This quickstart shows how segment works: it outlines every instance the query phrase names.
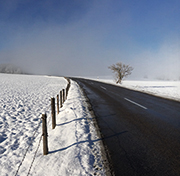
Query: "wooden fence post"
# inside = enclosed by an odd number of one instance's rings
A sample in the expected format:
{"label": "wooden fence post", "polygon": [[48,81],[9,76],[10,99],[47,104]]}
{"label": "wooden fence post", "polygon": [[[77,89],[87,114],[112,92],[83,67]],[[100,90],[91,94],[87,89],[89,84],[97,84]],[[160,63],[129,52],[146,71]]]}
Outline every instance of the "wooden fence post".
{"label": "wooden fence post", "polygon": [[63,88],[62,92],[63,96],[62,97],[63,101],[62,99],[63,104],[65,101],[65,90]]}
{"label": "wooden fence post", "polygon": [[60,91],[60,109],[62,106],[62,91]]}
{"label": "wooden fence post", "polygon": [[59,114],[59,95],[57,95],[57,114]]}
{"label": "wooden fence post", "polygon": [[53,130],[56,126],[56,122],[55,111],[55,98],[51,98],[51,108],[52,122],[52,128]]}
{"label": "wooden fence post", "polygon": [[47,130],[47,121],[46,123],[47,115],[46,114],[42,114],[42,129],[43,143],[43,155],[47,155],[48,153],[48,144],[47,135],[48,137]]}
{"label": "wooden fence post", "polygon": [[68,87],[69,83],[66,88],[66,98],[67,100],[68,91]]}
{"label": "wooden fence post", "polygon": [[66,89],[64,89],[64,103],[66,100]]}

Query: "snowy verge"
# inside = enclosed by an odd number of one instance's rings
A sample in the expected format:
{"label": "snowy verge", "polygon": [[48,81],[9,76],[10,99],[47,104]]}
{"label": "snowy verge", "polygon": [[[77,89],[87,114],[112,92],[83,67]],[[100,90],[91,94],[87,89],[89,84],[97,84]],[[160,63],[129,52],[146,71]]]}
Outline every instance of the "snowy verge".
{"label": "snowy verge", "polygon": [[119,86],[134,90],[139,91],[161,97],[178,101],[180,101],[180,81],[138,81],[132,80],[134,81],[128,80],[126,80],[122,81],[122,84],[118,84],[118,85],[112,80],[106,79],[94,79],[94,80],[102,82],[109,83],[114,85]]}
{"label": "snowy verge", "polygon": [[86,105],[86,101],[79,87],[75,82],[71,81],[71,85],[69,93],[68,98],[60,111],[59,115],[57,117],[57,126],[53,131],[51,128],[49,123],[49,135],[48,140],[50,153],[46,156],[42,156],[42,151],[39,151],[31,173],[33,175],[41,175],[45,176],[52,175],[71,175],[75,176],[93,175],[105,175],[105,171],[103,165],[103,160],[101,154],[100,140],[97,135],[96,130],[93,124],[93,120]]}

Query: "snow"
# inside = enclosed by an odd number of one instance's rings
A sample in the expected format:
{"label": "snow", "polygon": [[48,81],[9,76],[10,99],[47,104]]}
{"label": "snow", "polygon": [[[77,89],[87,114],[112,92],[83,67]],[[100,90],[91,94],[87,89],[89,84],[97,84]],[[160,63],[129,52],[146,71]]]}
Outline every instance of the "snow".
{"label": "snow", "polygon": [[[86,100],[77,83],[71,81],[71,86],[68,95],[68,97],[56,118],[57,125],[55,129],[52,129],[51,124],[51,119],[50,98],[56,96],[59,92],[61,90],[67,86],[67,82],[63,77],[21,75],[16,75],[0,74],[0,91],[0,144],[0,175],[5,176],[18,175],[22,176],[27,175],[39,176],[76,175],[105,175],[105,167],[103,162],[101,141],[97,133],[92,116],[88,110]],[[41,114],[47,113],[48,140],[49,155],[43,155],[42,146],[42,131]]]}
{"label": "snow", "polygon": [[130,89],[147,93],[165,98],[172,99],[178,101],[180,101],[180,81],[160,81],[156,80],[154,81],[140,80],[142,81],[136,80],[126,80],[122,81],[122,84],[115,84],[115,81],[114,81],[110,79],[95,79],[99,81],[108,83],[123,87]]}

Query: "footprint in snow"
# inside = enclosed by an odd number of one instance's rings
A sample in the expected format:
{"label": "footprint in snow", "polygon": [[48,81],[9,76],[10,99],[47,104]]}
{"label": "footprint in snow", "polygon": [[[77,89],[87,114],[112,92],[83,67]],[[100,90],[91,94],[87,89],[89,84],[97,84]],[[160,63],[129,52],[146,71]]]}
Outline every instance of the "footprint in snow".
{"label": "footprint in snow", "polygon": [[0,143],[1,143],[7,139],[7,135],[5,134],[1,134],[0,137]]}
{"label": "footprint in snow", "polygon": [[19,143],[17,139],[16,139],[14,143],[11,147],[12,150],[16,150],[19,146]]}
{"label": "footprint in snow", "polygon": [[0,146],[0,154],[3,154],[6,150],[4,147]]}

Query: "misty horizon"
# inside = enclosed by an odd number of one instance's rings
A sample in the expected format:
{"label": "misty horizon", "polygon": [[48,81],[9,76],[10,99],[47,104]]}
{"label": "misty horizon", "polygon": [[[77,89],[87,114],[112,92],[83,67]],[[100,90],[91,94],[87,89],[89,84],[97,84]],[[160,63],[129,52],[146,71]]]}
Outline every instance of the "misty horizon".
{"label": "misty horizon", "polygon": [[102,1],[81,1],[76,2],[69,0],[65,2],[56,0],[39,2],[31,1],[23,2],[19,0],[12,1],[8,0],[0,3],[0,7],[1,13],[0,17],[1,33],[2,38],[0,41],[0,64],[13,64],[28,73],[39,74],[68,76],[113,77],[113,73],[107,67],[118,62],[131,65],[134,69],[129,79],[153,78],[179,80],[180,78],[180,25],[179,20],[180,14],[179,10],[180,6],[180,2],[176,1],[170,2],[166,0],[162,2],[152,1],[145,1],[141,2],[127,1],[108,0]]}

